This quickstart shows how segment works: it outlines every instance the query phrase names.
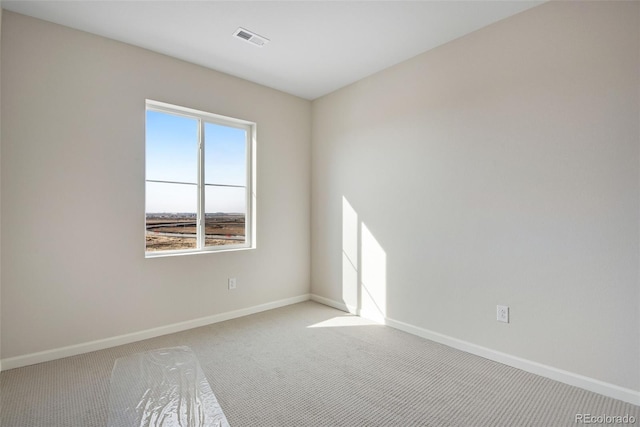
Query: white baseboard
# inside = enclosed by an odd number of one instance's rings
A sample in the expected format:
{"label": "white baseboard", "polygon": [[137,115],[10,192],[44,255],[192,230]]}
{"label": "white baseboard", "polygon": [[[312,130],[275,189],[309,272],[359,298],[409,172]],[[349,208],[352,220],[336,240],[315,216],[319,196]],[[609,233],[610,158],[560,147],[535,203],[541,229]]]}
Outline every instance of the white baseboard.
{"label": "white baseboard", "polygon": [[310,294],[304,294],[299,296],[280,300],[246,308],[204,317],[146,330],[108,338],[25,355],[8,358],[0,360],[0,371],[7,370],[77,355],[130,343],[199,327],[285,306],[309,300]]}
{"label": "white baseboard", "polygon": [[[392,319],[386,318],[384,322],[387,326],[443,344],[475,355],[554,380],[636,405],[640,405],[640,391],[629,389],[578,374],[553,367],[487,348],[442,334]],[[330,306],[343,311],[356,312],[347,308],[346,304],[313,294],[311,294],[311,300]]]}
{"label": "white baseboard", "polygon": [[340,302],[327,298],[314,294],[310,294],[310,299],[321,304],[329,306],[348,313],[357,314],[357,308],[353,306],[348,305],[342,302]]}

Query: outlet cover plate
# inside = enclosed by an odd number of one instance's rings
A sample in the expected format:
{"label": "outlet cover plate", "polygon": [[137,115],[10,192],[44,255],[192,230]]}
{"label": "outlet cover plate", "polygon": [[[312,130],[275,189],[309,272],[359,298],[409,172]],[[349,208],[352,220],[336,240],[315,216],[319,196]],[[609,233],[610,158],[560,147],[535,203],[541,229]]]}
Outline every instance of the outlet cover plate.
{"label": "outlet cover plate", "polygon": [[228,281],[228,288],[229,290],[233,290],[236,289],[236,278],[229,278]]}
{"label": "outlet cover plate", "polygon": [[497,305],[497,320],[500,322],[509,323],[509,306]]}

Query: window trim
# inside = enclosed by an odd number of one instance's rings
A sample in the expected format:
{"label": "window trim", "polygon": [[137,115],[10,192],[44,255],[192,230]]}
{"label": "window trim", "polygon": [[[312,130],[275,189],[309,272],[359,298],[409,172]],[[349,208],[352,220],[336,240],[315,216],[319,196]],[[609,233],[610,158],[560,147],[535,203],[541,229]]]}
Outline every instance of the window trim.
{"label": "window trim", "polygon": [[[255,230],[256,226],[256,146],[257,124],[253,122],[153,100],[145,99],[145,117],[147,110],[185,117],[198,120],[198,136],[197,183],[182,183],[174,181],[148,180],[146,172],[146,118],[145,121],[145,170],[144,175],[145,193],[145,258],[236,251],[256,248]],[[149,182],[197,185],[198,189],[197,212],[197,248],[156,251],[146,251],[146,185]],[[205,180],[204,161],[205,149],[204,138],[205,123],[209,123],[246,130],[246,169],[245,186],[221,184],[206,184]],[[219,246],[204,246],[205,240],[205,227],[202,223],[205,219],[205,186],[226,187],[244,187],[246,208],[245,217],[245,242],[241,244],[234,244]]]}

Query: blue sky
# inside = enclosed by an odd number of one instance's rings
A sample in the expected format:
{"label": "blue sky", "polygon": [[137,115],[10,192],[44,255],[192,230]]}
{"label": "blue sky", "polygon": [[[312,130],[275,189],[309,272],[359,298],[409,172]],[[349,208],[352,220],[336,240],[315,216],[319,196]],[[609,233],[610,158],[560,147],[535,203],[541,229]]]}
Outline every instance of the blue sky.
{"label": "blue sky", "polygon": [[[196,119],[153,111],[146,111],[146,180],[174,181],[197,184],[197,163],[198,123]],[[246,147],[246,130],[209,123],[205,123],[205,184],[246,185],[245,151]],[[154,183],[146,183],[146,209],[148,213],[183,212],[197,212],[197,187],[193,185]],[[216,187],[207,185],[205,189],[205,213],[222,212],[245,212],[245,188]]]}

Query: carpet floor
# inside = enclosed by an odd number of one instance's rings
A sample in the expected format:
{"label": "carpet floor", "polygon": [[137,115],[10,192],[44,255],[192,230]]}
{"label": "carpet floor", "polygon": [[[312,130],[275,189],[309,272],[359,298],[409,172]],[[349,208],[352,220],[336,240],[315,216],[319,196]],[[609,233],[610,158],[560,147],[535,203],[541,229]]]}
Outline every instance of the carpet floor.
{"label": "carpet floor", "polygon": [[576,426],[576,414],[619,416],[631,415],[640,426],[640,407],[525,372],[384,326],[374,325],[362,319],[313,302],[306,302],[178,333],[81,355],[2,372],[0,376],[0,426],[5,427],[104,427],[107,421],[111,370],[116,359],[139,352],[165,347],[188,346],[194,351],[231,427],[276,426],[350,426],[510,426]]}

